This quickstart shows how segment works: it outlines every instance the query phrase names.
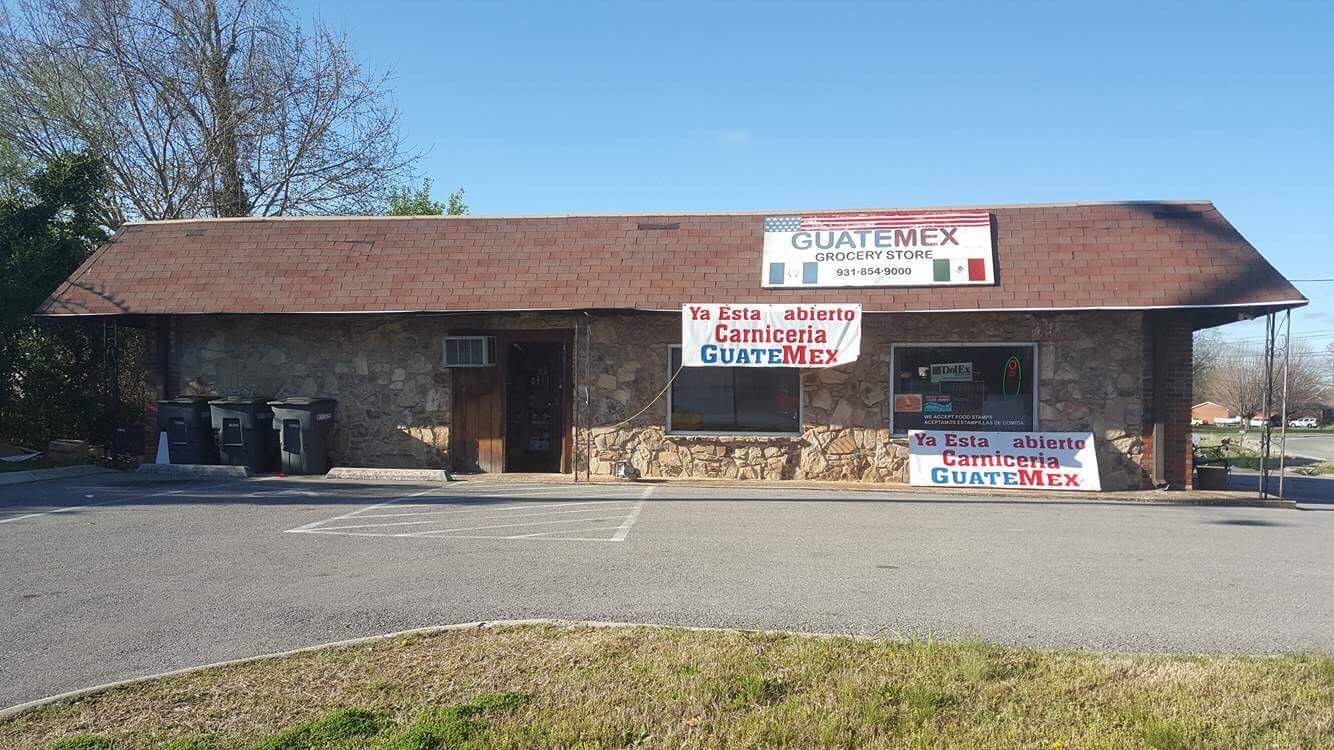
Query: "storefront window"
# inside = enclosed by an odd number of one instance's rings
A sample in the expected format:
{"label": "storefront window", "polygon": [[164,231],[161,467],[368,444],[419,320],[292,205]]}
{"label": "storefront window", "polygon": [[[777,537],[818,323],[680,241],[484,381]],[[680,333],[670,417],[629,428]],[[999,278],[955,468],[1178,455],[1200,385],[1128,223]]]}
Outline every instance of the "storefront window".
{"label": "storefront window", "polygon": [[1036,409],[1036,344],[997,344],[993,345],[900,345],[894,347],[890,367],[893,432],[901,434],[913,429],[955,429],[985,431],[1033,431],[1037,430]]}
{"label": "storefront window", "polygon": [[800,372],[798,368],[696,367],[680,368],[681,348],[673,346],[671,350],[671,373],[680,370],[672,384],[669,395],[669,432],[707,432],[729,434],[760,433],[798,433],[800,429]]}

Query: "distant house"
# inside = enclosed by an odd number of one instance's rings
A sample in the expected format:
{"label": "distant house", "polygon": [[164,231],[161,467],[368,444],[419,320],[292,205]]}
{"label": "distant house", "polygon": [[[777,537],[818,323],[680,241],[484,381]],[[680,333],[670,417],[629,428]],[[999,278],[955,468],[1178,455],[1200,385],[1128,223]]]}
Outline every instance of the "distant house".
{"label": "distant house", "polygon": [[1193,423],[1213,424],[1218,420],[1229,420],[1232,416],[1230,411],[1227,407],[1212,401],[1205,401],[1191,406],[1191,418]]}

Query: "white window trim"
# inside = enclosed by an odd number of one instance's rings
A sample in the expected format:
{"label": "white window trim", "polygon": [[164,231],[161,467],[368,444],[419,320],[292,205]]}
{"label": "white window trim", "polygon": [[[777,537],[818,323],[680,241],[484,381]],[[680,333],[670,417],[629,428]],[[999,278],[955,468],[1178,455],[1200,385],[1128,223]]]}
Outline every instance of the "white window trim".
{"label": "white window trim", "polygon": [[889,427],[891,436],[900,436],[906,434],[906,430],[899,432],[894,423],[894,399],[896,395],[897,373],[893,371],[897,350],[901,348],[964,347],[1030,347],[1033,352],[1033,388],[1032,431],[1037,432],[1041,431],[1039,419],[1041,399],[1040,387],[1040,378],[1041,366],[1039,357],[1041,353],[1039,343],[1035,341],[987,342],[968,342],[946,341],[942,342],[909,342],[895,343],[891,345],[890,358],[886,365],[889,377]]}
{"label": "white window trim", "polygon": [[[803,434],[802,429],[805,423],[804,412],[805,393],[799,368],[784,368],[798,370],[798,430],[790,432],[757,431],[753,432],[731,431],[673,430],[671,422],[673,409],[672,400],[672,387],[666,388],[667,404],[666,431],[667,435],[683,436],[756,438],[754,437],[790,438],[799,437]],[[672,351],[681,349],[681,344],[668,344],[666,361],[667,377],[670,383],[674,373],[672,366]]]}

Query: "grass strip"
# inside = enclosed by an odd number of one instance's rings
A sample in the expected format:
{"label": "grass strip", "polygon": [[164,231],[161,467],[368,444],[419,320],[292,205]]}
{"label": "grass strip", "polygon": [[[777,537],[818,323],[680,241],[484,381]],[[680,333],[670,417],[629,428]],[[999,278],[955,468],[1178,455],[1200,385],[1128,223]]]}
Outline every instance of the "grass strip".
{"label": "grass strip", "polygon": [[1134,655],[1041,651],[984,644],[840,638],[683,629],[522,626],[452,632],[338,648],[172,677],[55,704],[0,721],[0,747],[31,750],[428,750],[440,748],[616,747],[674,748],[685,747],[1259,748],[1334,748],[1334,657],[1319,654],[1267,657]]}

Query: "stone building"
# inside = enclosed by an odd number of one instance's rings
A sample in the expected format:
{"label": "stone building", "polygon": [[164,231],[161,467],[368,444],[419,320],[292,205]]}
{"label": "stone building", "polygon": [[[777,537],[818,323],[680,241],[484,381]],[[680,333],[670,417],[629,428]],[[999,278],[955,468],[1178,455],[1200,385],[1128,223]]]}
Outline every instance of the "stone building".
{"label": "stone building", "polygon": [[[930,404],[952,403],[953,419],[985,429],[1093,432],[1104,489],[1190,484],[1191,332],[1304,304],[1304,298],[1207,201],[987,207],[995,276],[986,283],[902,287],[764,288],[761,270],[766,214],[526,217],[361,217],[226,219],[128,224],[51,296],[38,313],[49,316],[107,316],[150,330],[150,386],[160,398],[189,393],[262,396],[319,395],[338,400],[333,462],[341,466],[450,467],[457,471],[553,471],[607,475],[626,462],[645,476],[905,482],[907,428],[932,424]],[[864,314],[861,357],[852,365],[823,369],[678,368],[683,303],[861,303]],[[968,362],[967,377],[939,383],[925,374],[937,362]]]}

